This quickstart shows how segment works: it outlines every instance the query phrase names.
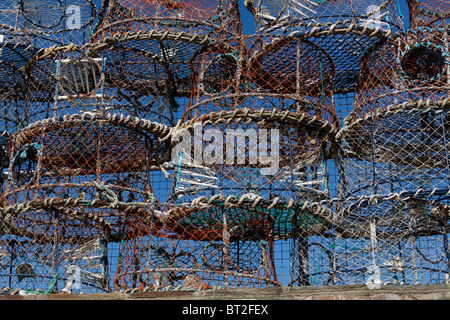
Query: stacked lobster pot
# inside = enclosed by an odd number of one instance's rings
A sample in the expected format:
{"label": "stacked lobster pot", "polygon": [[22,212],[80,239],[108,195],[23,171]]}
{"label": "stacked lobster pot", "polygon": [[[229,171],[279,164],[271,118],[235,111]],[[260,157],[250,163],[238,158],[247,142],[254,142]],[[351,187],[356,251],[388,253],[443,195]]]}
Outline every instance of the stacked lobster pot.
{"label": "stacked lobster pot", "polygon": [[403,18],[398,0],[246,0],[245,5],[254,18],[255,34],[243,35],[237,0],[180,1],[160,0],[103,0],[97,9],[92,0],[7,0],[0,3],[0,163],[2,167],[0,219],[0,293],[90,293],[124,291],[193,290],[236,287],[297,286],[364,284],[376,289],[385,284],[448,283],[450,270],[448,231],[450,206],[449,106],[450,38],[448,0],[408,0],[410,29],[403,32]]}
{"label": "stacked lobster pot", "polygon": [[[7,176],[2,197],[0,257],[0,284],[5,291],[30,293],[47,292],[93,293],[113,290],[113,276],[117,268],[109,251],[114,251],[124,239],[124,233],[130,216],[150,216],[157,201],[150,180],[151,171],[159,168],[169,153],[168,142],[164,139],[170,132],[170,127],[158,121],[158,117],[139,101],[138,94],[132,96],[121,93],[110,80],[116,70],[109,70],[105,57],[97,46],[88,43],[93,26],[76,22],[78,33],[70,33],[71,38],[40,49],[26,62],[21,70],[26,88],[20,105],[10,117],[15,117],[9,139]],[[31,10],[42,10],[42,17],[33,12],[33,17],[43,23],[52,16],[44,10],[56,11],[61,1],[47,1],[40,3],[34,1]],[[68,13],[71,8],[84,19],[87,13],[75,0],[73,5],[62,8],[68,24]],[[59,37],[61,32],[55,30],[55,37]]]}
{"label": "stacked lobster pot", "polygon": [[[26,80],[24,69],[26,63],[41,49],[52,46],[60,46],[72,43],[82,44],[90,39],[88,31],[93,25],[97,16],[97,10],[91,0],[75,0],[67,1],[67,6],[59,0],[51,0],[44,4],[29,0],[5,0],[0,3],[0,95],[1,99],[0,114],[0,127],[1,135],[0,148],[1,158],[0,162],[3,169],[8,167],[8,153],[7,142],[10,135],[24,126],[26,110],[26,102],[25,97],[27,89]],[[1,175],[1,187],[3,188],[5,175]]]}
{"label": "stacked lobster pot", "polygon": [[[450,270],[448,242],[448,200],[449,196],[448,111],[450,58],[449,53],[449,27],[442,27],[441,20],[437,19],[438,26],[434,26],[427,20],[412,20],[410,24],[417,27],[394,34],[384,41],[372,47],[363,58],[358,86],[352,112],[347,117],[338,137],[340,143],[339,162],[340,167],[339,196],[332,201],[334,210],[333,229],[333,266],[330,259],[330,271],[336,274],[337,283],[350,282],[365,283],[372,288],[379,288],[385,284],[447,283]],[[411,1],[410,8],[419,10],[411,12],[411,17],[422,18],[426,8],[430,18],[442,16],[445,3],[437,1]],[[434,8],[438,9],[433,13],[429,12]]]}

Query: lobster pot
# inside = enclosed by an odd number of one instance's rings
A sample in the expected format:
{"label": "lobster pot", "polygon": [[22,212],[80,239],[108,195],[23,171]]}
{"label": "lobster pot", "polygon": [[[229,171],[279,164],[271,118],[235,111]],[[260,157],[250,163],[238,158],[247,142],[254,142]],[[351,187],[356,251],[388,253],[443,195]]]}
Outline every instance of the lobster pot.
{"label": "lobster pot", "polygon": [[149,90],[150,84],[142,79],[143,88],[141,93],[116,86],[118,81],[127,82],[122,73],[117,73],[116,64],[119,58],[112,59],[103,52],[98,52],[90,46],[79,47],[71,45],[72,46],[54,47],[39,51],[25,67],[26,73],[29,80],[26,97],[27,104],[22,116],[24,124],[30,124],[47,118],[58,117],[84,112],[105,113],[136,117],[168,124],[173,122],[169,107],[160,102],[153,88]]}
{"label": "lobster pot", "polygon": [[127,211],[140,209],[145,210],[152,207],[156,201],[150,180],[150,172],[164,162],[166,142],[158,140],[168,133],[167,127],[135,118],[117,118],[113,115],[82,114],[63,118],[54,118],[35,123],[13,136],[7,185],[5,189],[5,200],[9,205],[18,204],[34,207],[43,202],[55,201],[61,206],[73,206],[86,213],[91,213],[105,219],[111,224],[111,239],[116,242],[122,231],[122,222]]}
{"label": "lobster pot", "polygon": [[175,2],[159,0],[154,1],[136,0],[103,0],[100,15],[99,24],[95,29],[93,40],[98,41],[105,38],[120,34],[131,33],[166,34],[182,34],[180,33],[217,38],[227,37],[242,33],[241,25],[237,1],[209,0],[188,0]]}
{"label": "lobster pot", "polygon": [[47,204],[34,209],[15,205],[2,208],[0,224],[0,287],[4,293],[13,292],[20,294],[59,293],[96,293],[110,291],[107,257],[107,241],[111,228],[108,222],[95,216],[70,208]]}
{"label": "lobster pot", "polygon": [[289,0],[280,0],[276,1],[262,0],[256,0],[248,2],[247,9],[254,15],[256,31],[261,33],[274,31],[281,32],[289,32],[296,31],[303,32],[311,30],[312,27],[322,27],[327,24],[341,28],[356,27],[362,27],[374,30],[378,28],[392,31],[394,32],[398,30],[401,19],[397,11],[397,5],[395,1],[391,0],[365,0],[361,1],[341,0],[336,1],[328,0],[323,1],[301,0],[297,1]]}
{"label": "lobster pot", "polygon": [[[327,133],[331,133],[333,129],[324,123],[305,116],[286,112],[278,113],[271,111],[246,109],[210,114],[193,122],[187,121],[179,130],[181,141],[172,150],[174,169],[172,192],[169,202],[174,203],[176,208],[180,206],[196,206],[199,201],[209,203],[219,201],[234,203],[247,203],[251,208],[265,202],[264,213],[274,221],[274,264],[279,282],[286,286],[290,280],[290,255],[286,251],[291,246],[294,229],[291,220],[293,211],[284,207],[294,204],[320,200],[329,198],[330,194],[327,163],[325,157],[330,144]],[[275,211],[274,206],[282,208]]]}
{"label": "lobster pot", "polygon": [[382,109],[393,109],[397,108],[410,109],[417,105],[426,107],[441,104],[448,99],[450,84],[448,75],[450,66],[449,49],[448,41],[449,37],[446,29],[435,29],[421,28],[416,30],[410,30],[391,37],[386,41],[376,46],[369,51],[364,58],[352,115],[348,117],[349,122],[376,112]]}
{"label": "lobster pot", "polygon": [[244,287],[263,287],[278,284],[273,265],[273,220],[262,210],[245,205],[234,207],[227,206],[219,202],[213,204],[191,207],[172,207],[168,209],[155,210],[155,214],[142,218],[130,217],[130,222],[121,251],[118,270],[114,282],[116,290],[137,288],[142,291],[152,290],[201,290],[217,288]]}
{"label": "lobster pot", "polygon": [[2,25],[0,29],[0,38],[11,40],[40,48],[44,48],[58,44],[60,45],[73,43],[80,45],[90,42],[90,31],[93,27],[97,18],[97,12],[96,7],[92,0],[47,0],[43,1],[31,0],[5,0],[0,4],[0,8]]}
{"label": "lobster pot", "polygon": [[343,93],[354,90],[357,83],[357,77],[360,71],[361,58],[370,47],[392,34],[403,29],[403,24],[397,9],[396,0],[355,1],[341,0],[337,1],[333,0],[318,1],[302,0],[298,1],[284,0],[280,1],[256,0],[247,2],[247,8],[254,16],[257,34],[280,37],[295,36],[306,40],[321,48],[330,58],[334,66],[333,88],[336,93]]}
{"label": "lobster pot", "polygon": [[183,108],[187,103],[192,84],[192,75],[189,62],[205,47],[213,43],[241,35],[241,29],[237,1],[183,1],[179,2],[130,0],[103,1],[99,24],[93,35],[92,42],[98,46],[96,51],[107,57],[108,80],[123,93],[130,94],[132,101],[137,96],[145,96],[147,103],[167,118],[163,122],[174,126],[181,116]]}
{"label": "lobster pot", "polygon": [[408,4],[410,11],[411,25],[416,28],[420,26],[427,27],[446,27],[450,22],[450,4],[445,0],[408,0]]}
{"label": "lobster pot", "polygon": [[339,198],[345,198],[351,196],[368,196],[372,194],[385,195],[392,193],[418,195],[423,193],[423,197],[432,200],[446,199],[449,192],[449,182],[448,177],[449,169],[448,116],[448,109],[432,108],[432,104],[429,108],[419,108],[379,113],[360,121],[356,121],[342,132],[342,144],[340,148],[340,167]]}
{"label": "lobster pot", "polygon": [[366,284],[368,288],[379,288],[387,284],[420,284],[447,283],[449,270],[448,249],[448,203],[430,201],[422,195],[414,196],[390,194],[385,196],[373,195],[369,197],[355,197],[309,206],[312,214],[317,215],[321,212],[328,212],[328,217],[323,220],[328,227],[326,232],[327,237],[308,245],[309,254],[308,275],[315,285],[328,284],[342,285],[347,284]]}
{"label": "lobster pot", "polygon": [[449,62],[447,52],[444,47],[445,35],[439,31],[427,33],[423,30],[409,31],[404,35],[395,36],[382,45],[376,47],[365,58],[359,86],[355,99],[353,111],[347,118],[338,138],[341,142],[340,153],[341,179],[339,183],[339,198],[354,196],[377,194],[428,192],[434,201],[448,194],[448,160],[447,123],[448,95],[447,66]]}
{"label": "lobster pot", "polygon": [[175,131],[173,136],[172,161],[174,165],[174,175],[171,199],[178,203],[189,203],[200,196],[209,198],[219,195],[225,198],[230,197],[245,199],[256,199],[275,200],[285,202],[309,199],[323,199],[329,196],[325,153],[330,144],[328,134],[333,134],[333,127],[325,122],[300,114],[285,112],[281,113],[262,109],[257,111],[249,108],[226,112],[212,113],[196,120],[187,121]]}

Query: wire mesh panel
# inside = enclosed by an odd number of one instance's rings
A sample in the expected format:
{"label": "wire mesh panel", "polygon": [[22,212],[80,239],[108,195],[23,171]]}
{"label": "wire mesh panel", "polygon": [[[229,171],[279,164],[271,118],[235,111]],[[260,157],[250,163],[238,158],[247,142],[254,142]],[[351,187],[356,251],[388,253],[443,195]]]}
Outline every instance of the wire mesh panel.
{"label": "wire mesh panel", "polygon": [[445,0],[409,0],[408,3],[410,10],[410,18],[414,27],[422,26],[429,27],[444,27],[448,25],[450,21],[450,4]]}

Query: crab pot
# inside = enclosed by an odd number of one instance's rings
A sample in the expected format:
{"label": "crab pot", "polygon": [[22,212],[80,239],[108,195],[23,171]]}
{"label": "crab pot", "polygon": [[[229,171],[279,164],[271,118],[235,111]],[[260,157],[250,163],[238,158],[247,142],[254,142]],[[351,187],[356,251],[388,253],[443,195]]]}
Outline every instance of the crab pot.
{"label": "crab pot", "polygon": [[136,288],[141,291],[166,290],[173,289],[190,291],[212,289],[218,287],[226,288],[235,287],[264,287],[278,284],[274,269],[272,256],[273,252],[273,220],[262,210],[245,207],[228,207],[219,202],[211,205],[191,207],[166,207],[144,218],[133,219],[127,232],[127,237],[122,246],[118,270],[114,283],[116,289],[131,289]]}
{"label": "crab pot", "polygon": [[417,105],[426,107],[440,104],[448,98],[450,84],[448,74],[450,69],[449,40],[448,32],[444,29],[436,29],[422,28],[415,30],[409,30],[391,37],[386,41],[375,46],[367,53],[363,60],[362,69],[353,110],[348,122],[382,110],[400,108],[404,109],[413,108]]}
{"label": "crab pot", "polygon": [[195,197],[215,195],[261,197],[265,199],[281,198],[285,201],[327,196],[327,171],[325,163],[326,153],[331,147],[337,128],[337,117],[334,109],[330,79],[333,69],[323,51],[309,43],[295,38],[267,41],[258,37],[249,37],[234,51],[231,47],[208,48],[196,58],[192,65],[195,75],[194,89],[190,101],[180,122],[172,136],[172,157],[175,168],[173,190],[173,200],[190,203]]}
{"label": "crab pot", "polygon": [[93,35],[93,41],[98,41],[102,39],[116,35],[128,33],[132,34],[137,32],[150,34],[182,34],[197,35],[203,37],[220,38],[242,33],[237,1],[207,0],[170,1],[156,0],[103,0],[100,15],[100,21]]}
{"label": "crab pot", "polygon": [[427,284],[448,282],[448,245],[447,232],[449,183],[448,178],[448,84],[448,54],[445,30],[423,28],[398,34],[375,46],[364,58],[353,110],[345,120],[345,125],[337,135],[339,143],[339,169],[338,198],[330,200],[328,205],[333,215],[333,240],[326,249],[333,264],[334,283],[365,283],[372,288],[378,288],[384,284]]}
{"label": "crab pot", "polygon": [[72,206],[87,214],[91,213],[104,219],[112,226],[111,238],[117,240],[122,231],[122,222],[127,211],[140,210],[146,211],[156,203],[150,180],[150,171],[156,168],[165,161],[167,143],[158,139],[167,135],[168,127],[135,118],[117,118],[113,115],[82,114],[63,118],[55,118],[36,123],[17,133],[12,140],[10,163],[4,198],[8,205],[20,204],[32,207],[40,203],[56,201],[59,206]]}
{"label": "crab pot", "polygon": [[448,53],[442,45],[445,40],[439,32],[427,34],[421,31],[409,31],[406,35],[393,38],[367,55],[355,100],[354,107],[338,137],[341,142],[340,152],[341,180],[339,184],[340,197],[376,194],[383,195],[392,193],[424,191],[434,191],[430,193],[436,200],[448,193],[448,132]]}
{"label": "crab pot", "polygon": [[351,197],[311,206],[309,211],[317,213],[324,210],[321,206],[326,208],[329,213],[327,237],[310,245],[309,251],[315,257],[309,264],[310,276],[316,285],[366,284],[368,288],[376,289],[388,284],[424,284],[447,283],[450,264],[448,242],[448,201],[432,201],[430,195],[424,192],[415,195],[404,194],[373,195],[365,197]]}
{"label": "crab pot", "polygon": [[321,199],[329,197],[325,156],[326,149],[330,146],[325,128],[333,130],[332,126],[323,126],[324,122],[294,114],[284,113],[274,113],[268,110],[252,111],[248,109],[229,112],[213,113],[199,121],[187,122],[178,130],[172,153],[172,160],[175,166],[171,200],[181,203],[188,203],[196,198],[204,196],[209,197],[216,195],[250,198],[262,197],[267,200],[278,198],[282,201],[312,199]]}
{"label": "crab pot", "polygon": [[[244,105],[254,109],[262,108],[283,111],[303,112],[334,124],[337,122],[332,95],[332,80],[335,74],[333,62],[325,51],[307,40],[291,36],[284,37],[258,36],[244,36],[238,40],[236,44],[227,43],[213,44],[204,47],[191,62],[191,66],[194,76],[194,85],[190,103],[182,120],[193,119],[212,112],[229,111],[240,108]],[[260,94],[259,101],[255,98]],[[294,102],[297,98],[298,104]],[[267,98],[267,102],[262,101]]]}
{"label": "crab pot", "polygon": [[122,70],[116,72],[117,56],[114,61],[106,53],[96,51],[90,46],[72,46],[54,47],[39,51],[25,67],[26,73],[29,80],[26,95],[27,108],[22,116],[25,125],[48,118],[64,116],[82,112],[111,113],[124,116],[130,116],[172,125],[174,115],[171,108],[158,100],[163,95],[157,95],[155,91],[151,91],[149,83],[145,84],[140,92],[117,86],[117,81],[129,81],[123,77]]}
{"label": "crab pot", "polygon": [[354,90],[357,83],[357,76],[360,71],[361,58],[370,47],[392,34],[404,29],[401,15],[397,10],[396,0],[357,1],[341,0],[337,1],[333,0],[318,1],[302,0],[298,1],[284,0],[278,1],[256,0],[247,2],[247,9],[253,14],[255,21],[256,33],[265,36],[286,37],[293,36],[304,39],[321,48],[330,58],[333,64],[335,72],[333,79],[333,88],[336,93],[343,93]]}
{"label": "crab pot", "polygon": [[446,198],[449,191],[448,173],[449,169],[448,144],[448,109],[417,108],[408,110],[394,110],[390,112],[377,114],[362,121],[357,121],[343,131],[340,152],[340,173],[339,191],[340,197],[356,196],[376,194],[385,195],[392,193],[404,193],[429,192],[433,199],[437,200]]}
{"label": "crab pot", "polygon": [[243,110],[248,109],[256,113],[261,110],[290,114],[314,118],[324,123],[324,127],[339,127],[333,99],[333,87],[332,80],[335,70],[329,56],[320,48],[306,40],[294,37],[269,37],[251,36],[244,37],[234,46],[225,44],[208,46],[198,53],[191,63],[194,76],[193,88],[189,103],[181,120],[181,125],[190,122],[203,121],[210,116],[214,117],[222,113],[239,113]]}
{"label": "crab pot", "polygon": [[132,35],[128,34],[106,39],[101,43],[93,47],[89,54],[100,57],[105,60],[105,81],[109,90],[115,90],[120,97],[124,96],[121,101],[128,101],[135,105],[134,110],[143,117],[174,126],[181,115],[191,93],[193,77],[190,67],[190,62],[197,53],[210,44],[210,40],[201,37],[188,35],[178,36],[166,35],[162,36],[137,33]]}
{"label": "crab pot", "polygon": [[97,293],[110,291],[110,284],[107,255],[107,245],[111,227],[107,221],[87,213],[72,208],[44,205],[34,208],[25,208],[17,205],[2,208],[1,216],[0,232],[2,236],[0,242],[0,288],[7,292],[16,292],[20,294],[81,293]]}

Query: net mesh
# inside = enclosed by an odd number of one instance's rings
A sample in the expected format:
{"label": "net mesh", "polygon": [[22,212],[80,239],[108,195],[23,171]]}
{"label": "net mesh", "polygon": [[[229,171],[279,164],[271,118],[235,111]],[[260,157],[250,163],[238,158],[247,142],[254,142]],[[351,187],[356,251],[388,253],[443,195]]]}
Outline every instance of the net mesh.
{"label": "net mesh", "polygon": [[448,283],[449,268],[448,239],[449,160],[448,153],[449,34],[447,1],[408,0],[410,29],[403,30],[404,5],[396,0],[346,1],[296,1],[248,0],[243,4],[254,18],[255,32],[244,34],[237,1],[104,0],[97,8],[91,0],[7,1],[0,3],[0,157],[2,190],[0,216],[0,288],[2,293],[81,293],[186,290],[213,290],[217,288],[365,284],[372,289],[387,284]]}

